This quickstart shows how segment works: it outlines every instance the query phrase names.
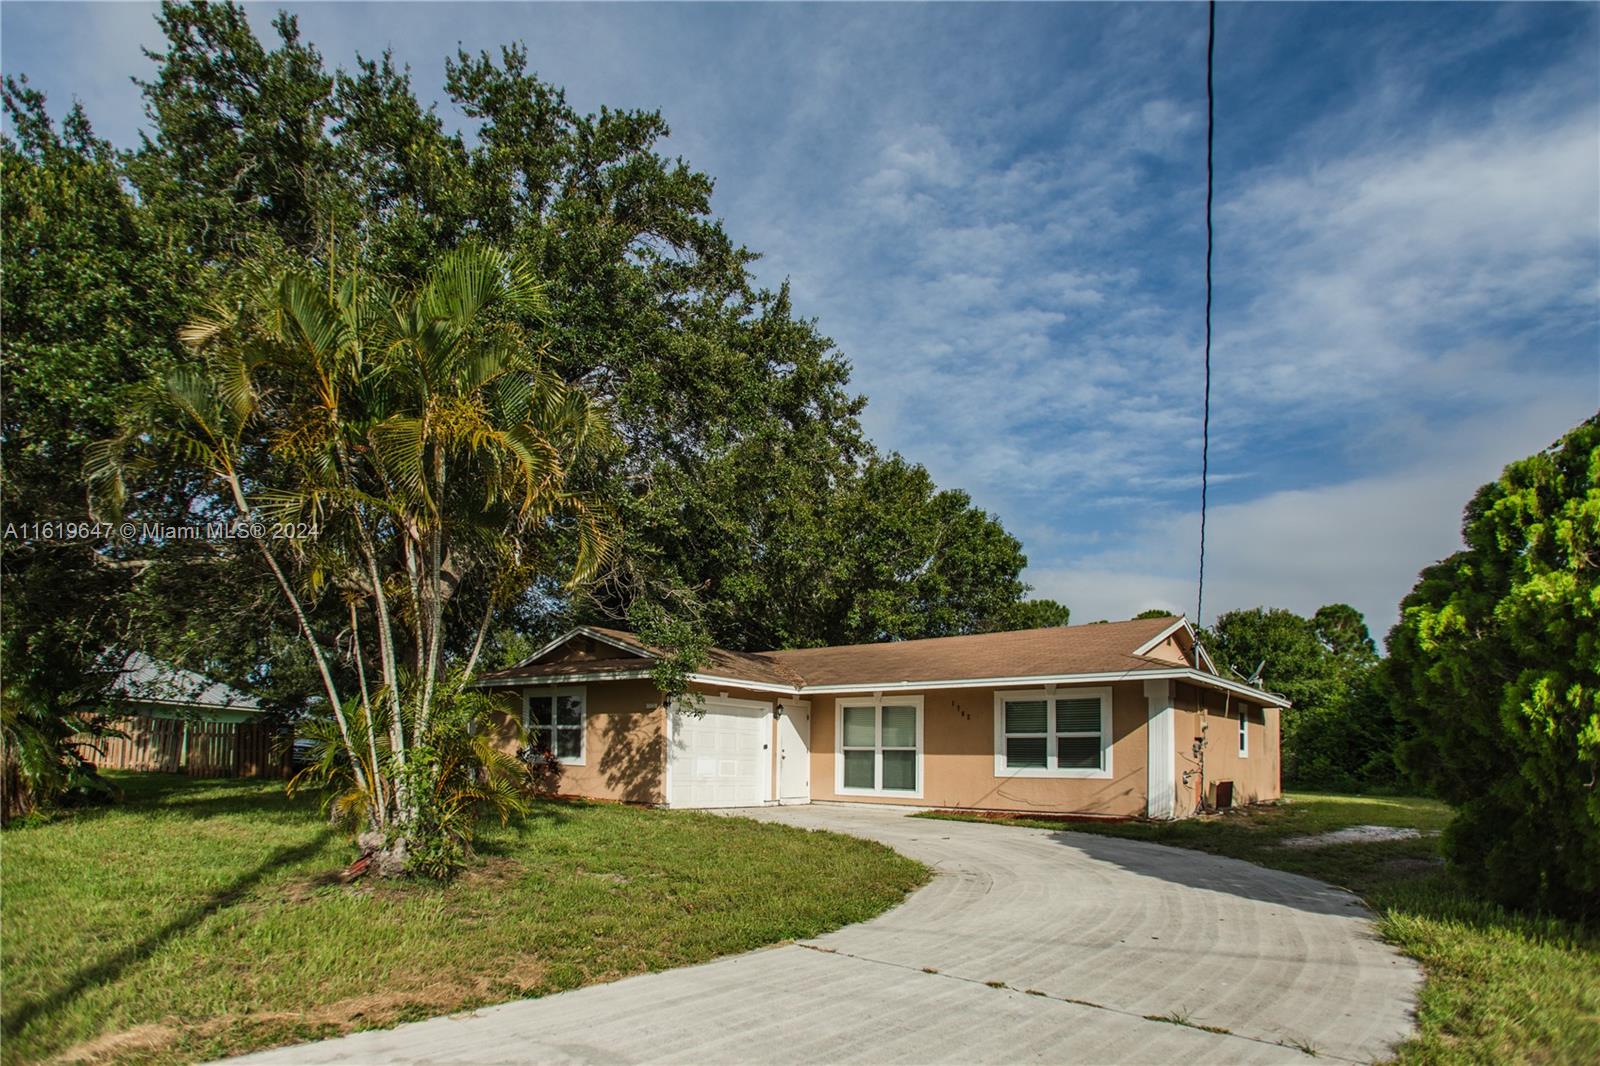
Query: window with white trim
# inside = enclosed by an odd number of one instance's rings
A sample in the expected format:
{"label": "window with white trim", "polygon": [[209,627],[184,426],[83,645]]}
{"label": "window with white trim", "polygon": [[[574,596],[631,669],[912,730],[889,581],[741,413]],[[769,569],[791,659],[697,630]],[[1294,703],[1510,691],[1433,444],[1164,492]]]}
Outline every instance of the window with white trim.
{"label": "window with white trim", "polygon": [[1109,777],[1111,773],[1111,688],[1072,688],[995,693],[995,774],[1000,777],[1019,776]]}
{"label": "window with white trim", "polygon": [[583,765],[585,752],[586,692],[582,686],[532,690],[526,694],[523,722],[524,727],[537,731],[536,748],[553,753],[564,764]]}
{"label": "window with white trim", "polygon": [[837,791],[849,793],[875,792],[920,795],[922,767],[922,697],[895,696],[881,699],[842,699],[838,705],[838,756]]}
{"label": "window with white trim", "polygon": [[1242,757],[1248,757],[1248,712],[1241,707],[1238,728],[1238,754]]}

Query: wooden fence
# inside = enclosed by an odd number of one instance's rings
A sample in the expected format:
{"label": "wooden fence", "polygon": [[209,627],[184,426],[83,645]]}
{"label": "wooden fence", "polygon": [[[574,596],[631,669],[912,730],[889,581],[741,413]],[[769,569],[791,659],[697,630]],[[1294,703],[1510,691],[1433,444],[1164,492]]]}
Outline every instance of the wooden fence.
{"label": "wooden fence", "polygon": [[125,737],[83,738],[77,749],[99,768],[182,773],[198,777],[288,777],[291,773],[288,751],[274,753],[275,737],[265,726],[249,723],[189,722],[141,715],[112,723]]}

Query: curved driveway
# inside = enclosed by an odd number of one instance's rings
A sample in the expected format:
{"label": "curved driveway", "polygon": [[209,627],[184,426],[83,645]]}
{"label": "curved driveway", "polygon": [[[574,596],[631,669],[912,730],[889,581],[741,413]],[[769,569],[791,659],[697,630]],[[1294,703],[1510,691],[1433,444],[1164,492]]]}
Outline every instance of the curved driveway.
{"label": "curved driveway", "polygon": [[570,992],[248,1057],[253,1063],[1018,1063],[1220,1063],[1364,1061],[1382,1057],[1411,1031],[1418,967],[1379,940],[1356,897],[1314,881],[1196,852],[1082,834],[909,818],[881,807],[812,805],[728,813],[875,838],[936,868],[937,876],[905,903],[876,919],[808,941]]}

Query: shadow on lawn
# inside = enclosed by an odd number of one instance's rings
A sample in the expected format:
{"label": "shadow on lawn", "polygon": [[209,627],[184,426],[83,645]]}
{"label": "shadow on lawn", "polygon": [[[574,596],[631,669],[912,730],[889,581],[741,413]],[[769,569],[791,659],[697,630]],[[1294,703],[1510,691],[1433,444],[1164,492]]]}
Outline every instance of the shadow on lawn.
{"label": "shadow on lawn", "polygon": [[83,823],[129,812],[156,814],[168,813],[198,819],[238,814],[255,817],[290,818],[318,817],[318,799],[309,793],[293,797],[286,793],[287,781],[273,778],[195,778],[180,774],[122,771],[104,775],[120,792],[120,798],[112,802],[72,808],[61,812],[64,818]]}
{"label": "shadow on lawn", "polygon": [[277,849],[252,869],[202,903],[186,909],[164,926],[109,957],[81,968],[68,978],[60,989],[41,998],[26,1002],[13,1012],[6,1014],[0,1028],[5,1034],[15,1034],[34,1021],[61,1010],[92,986],[117,980],[129,966],[147,957],[175,937],[193,928],[209,916],[242,900],[252,887],[270,873],[310,857],[322,849],[333,830],[325,827],[307,842]]}

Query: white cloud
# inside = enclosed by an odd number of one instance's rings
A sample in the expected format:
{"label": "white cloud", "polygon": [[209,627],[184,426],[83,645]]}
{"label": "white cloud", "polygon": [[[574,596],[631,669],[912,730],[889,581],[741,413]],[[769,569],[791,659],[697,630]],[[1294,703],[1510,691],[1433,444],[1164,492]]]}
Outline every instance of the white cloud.
{"label": "white cloud", "polygon": [[[1595,398],[1578,395],[1552,397],[1504,417],[1487,432],[1477,421],[1462,421],[1397,471],[1318,488],[1288,489],[1208,510],[1206,620],[1225,610],[1270,605],[1308,614],[1327,602],[1349,602],[1362,611],[1379,641],[1397,617],[1397,605],[1422,568],[1460,548],[1460,514],[1478,487],[1498,476],[1503,466],[1552,444],[1565,430],[1596,411]],[[1199,514],[1186,511],[1151,516],[1128,541],[1084,556],[1078,565],[1030,568],[1027,576],[1039,593],[1068,602],[1079,620],[1126,618],[1150,606],[1195,613]]]}
{"label": "white cloud", "polygon": [[[1511,329],[1528,336],[1540,327],[1517,323],[1537,316],[1557,320],[1565,329],[1594,319],[1600,167],[1600,146],[1592,106],[1552,124],[1530,125],[1526,107],[1513,107],[1482,125],[1333,160],[1303,160],[1267,173],[1223,204],[1224,272],[1238,275],[1226,251],[1242,254],[1247,275],[1229,285],[1249,295],[1242,320],[1223,321],[1218,353],[1237,368],[1251,396],[1318,412],[1356,400],[1377,408],[1431,377],[1432,368],[1458,345]],[[1455,386],[1491,398],[1503,397],[1508,367],[1484,365],[1480,374],[1455,377]]]}

